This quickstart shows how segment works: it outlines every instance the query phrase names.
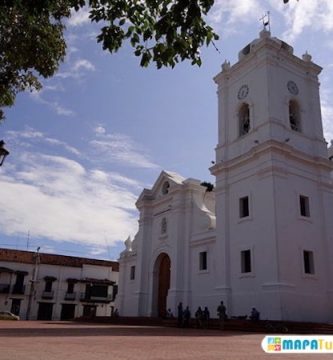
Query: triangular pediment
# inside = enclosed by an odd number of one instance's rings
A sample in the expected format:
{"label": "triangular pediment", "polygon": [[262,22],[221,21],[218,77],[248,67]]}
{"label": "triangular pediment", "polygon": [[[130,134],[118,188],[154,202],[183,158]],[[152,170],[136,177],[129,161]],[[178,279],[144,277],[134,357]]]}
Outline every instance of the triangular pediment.
{"label": "triangular pediment", "polygon": [[171,189],[177,186],[181,186],[186,179],[180,175],[174,172],[163,170],[160,174],[156,181],[151,189],[144,189],[138,198],[138,202],[144,199],[150,198],[151,200],[156,199],[163,196],[168,194]]}
{"label": "triangular pediment", "polygon": [[151,195],[155,198],[159,197],[161,195],[167,195],[172,188],[176,186],[181,186],[186,179],[180,175],[174,172],[163,170],[155,182],[151,190]]}

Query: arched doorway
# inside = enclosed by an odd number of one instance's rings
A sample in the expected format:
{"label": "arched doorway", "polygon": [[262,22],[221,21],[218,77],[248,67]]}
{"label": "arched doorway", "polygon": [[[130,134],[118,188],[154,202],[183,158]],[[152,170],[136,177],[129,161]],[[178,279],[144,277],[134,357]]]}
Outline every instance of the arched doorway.
{"label": "arched doorway", "polygon": [[162,317],[166,317],[167,307],[167,299],[168,291],[170,287],[170,274],[171,262],[169,256],[165,253],[161,253],[157,258],[155,262],[154,269],[154,305],[155,311],[153,311],[157,316]]}

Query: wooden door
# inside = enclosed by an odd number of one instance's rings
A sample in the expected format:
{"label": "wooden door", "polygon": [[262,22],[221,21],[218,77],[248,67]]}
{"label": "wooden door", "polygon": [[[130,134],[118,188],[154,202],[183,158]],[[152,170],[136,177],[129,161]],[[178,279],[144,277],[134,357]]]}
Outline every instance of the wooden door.
{"label": "wooden door", "polygon": [[159,268],[158,285],[158,314],[161,318],[166,316],[167,308],[167,298],[168,292],[170,285],[170,259],[168,255],[164,254],[163,254],[161,259]]}

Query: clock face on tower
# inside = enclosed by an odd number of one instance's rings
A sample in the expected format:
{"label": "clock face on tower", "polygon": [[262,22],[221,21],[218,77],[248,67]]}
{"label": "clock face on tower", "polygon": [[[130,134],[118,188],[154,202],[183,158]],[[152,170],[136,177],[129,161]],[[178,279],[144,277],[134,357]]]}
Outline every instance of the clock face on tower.
{"label": "clock face on tower", "polygon": [[287,87],[289,91],[292,95],[297,95],[299,92],[298,88],[295,82],[291,81],[288,81],[287,86]]}
{"label": "clock face on tower", "polygon": [[239,100],[245,99],[249,92],[249,88],[248,85],[242,85],[239,90],[237,95]]}

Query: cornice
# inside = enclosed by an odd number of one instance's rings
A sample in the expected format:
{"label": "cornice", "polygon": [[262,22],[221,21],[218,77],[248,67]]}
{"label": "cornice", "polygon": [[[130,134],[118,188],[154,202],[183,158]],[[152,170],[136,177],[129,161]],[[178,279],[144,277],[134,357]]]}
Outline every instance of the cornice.
{"label": "cornice", "polygon": [[281,143],[277,141],[273,140],[270,140],[258,145],[245,154],[238,156],[233,159],[226,161],[222,161],[216,164],[210,168],[211,174],[217,176],[220,172],[228,170],[228,171],[235,167],[242,165],[253,160],[254,157],[260,156],[272,151],[281,153],[290,158],[316,167],[320,167],[327,171],[333,171],[333,163],[327,159],[320,157],[311,156],[304,153],[285,143]]}

